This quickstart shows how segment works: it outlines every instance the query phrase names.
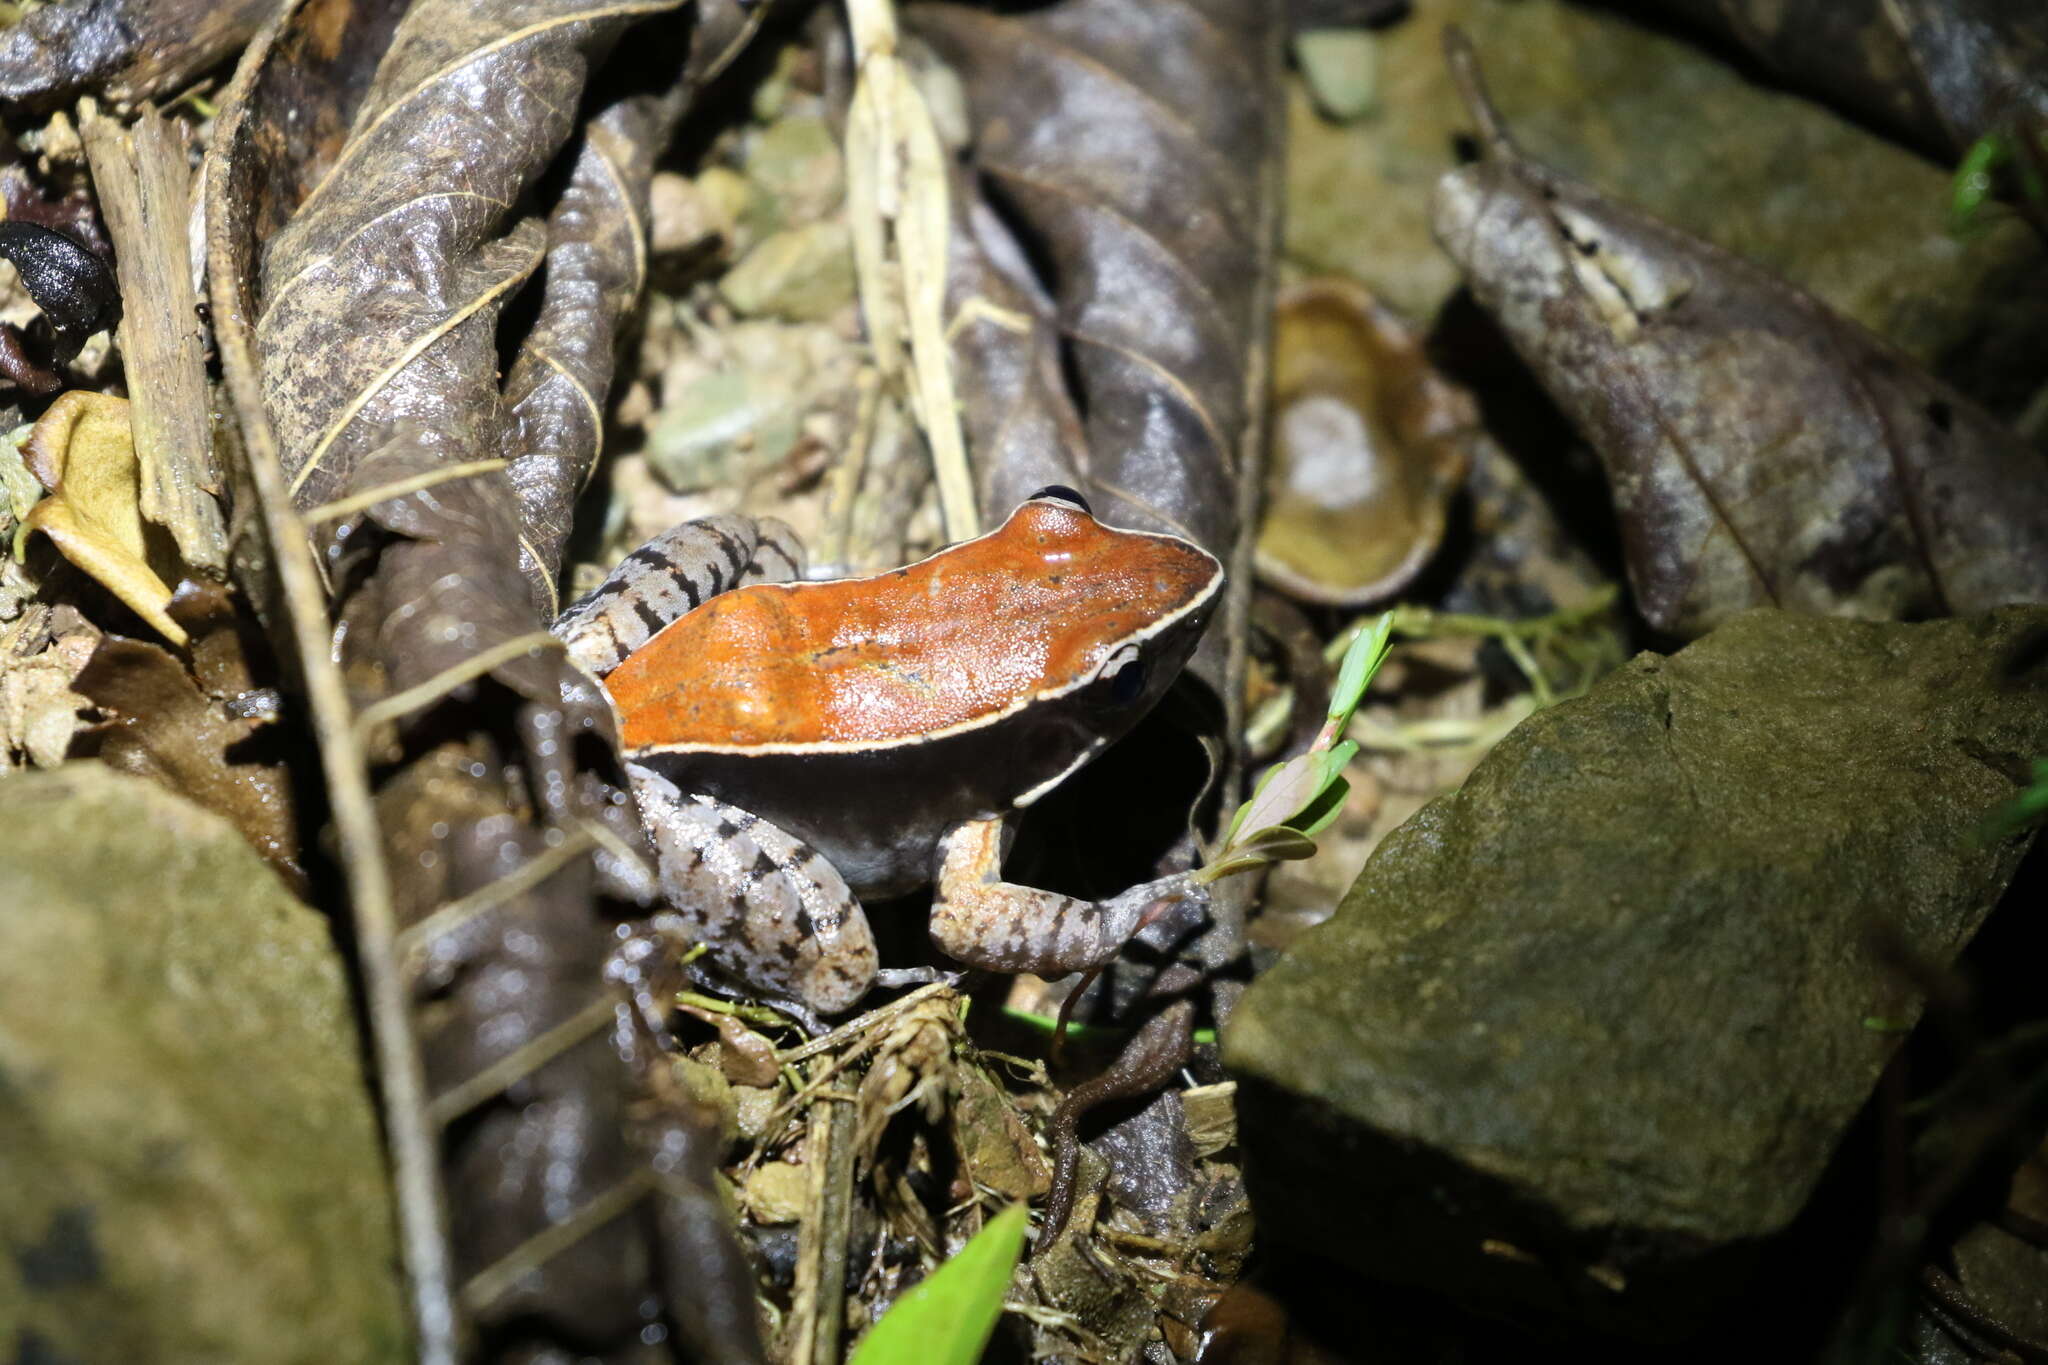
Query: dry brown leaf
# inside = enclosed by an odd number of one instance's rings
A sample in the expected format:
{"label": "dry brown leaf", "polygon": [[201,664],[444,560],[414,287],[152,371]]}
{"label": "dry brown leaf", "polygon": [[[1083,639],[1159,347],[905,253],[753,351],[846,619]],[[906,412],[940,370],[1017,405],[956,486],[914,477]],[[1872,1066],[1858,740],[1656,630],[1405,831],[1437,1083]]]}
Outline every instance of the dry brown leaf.
{"label": "dry brown leaf", "polygon": [[14,765],[13,754],[24,754],[35,767],[54,767],[68,757],[71,741],[82,722],[79,713],[91,706],[90,699],[73,690],[72,683],[93,653],[100,634],[69,609],[33,604],[0,633],[0,772]]}
{"label": "dry brown leaf", "polygon": [[2038,0],[1830,0],[1826,3],[1785,5],[1782,0],[1637,0],[1640,8],[1684,16],[1741,44],[1771,72],[1795,87],[1811,90],[1907,136],[1929,153],[1949,159],[2023,109],[2048,117],[2048,43],[2043,43]]}
{"label": "dry brown leaf", "polygon": [[87,391],[73,391],[60,396],[43,415],[21,448],[26,465],[51,492],[30,511],[25,524],[46,534],[72,563],[85,571],[167,639],[182,646],[188,635],[166,612],[173,592],[149,565],[141,503],[140,466],[132,441],[127,400]]}
{"label": "dry brown leaf", "polygon": [[[290,774],[279,748],[279,731],[269,720],[232,716],[219,698],[204,693],[181,661],[159,645],[110,635],[103,637],[75,681],[76,690],[98,707],[107,719],[94,730],[101,759],[119,770],[148,778],[229,820],[261,855],[298,890],[305,888]],[[196,588],[181,600],[181,614],[198,613],[197,629],[215,642],[215,652],[232,649],[233,611],[220,589]]]}
{"label": "dry brown leaf", "polygon": [[1637,605],[1653,625],[1690,637],[1749,605],[1894,620],[2048,599],[2048,462],[1976,404],[1917,368],[1908,357],[1775,276],[1533,162],[1513,147],[1479,88],[1469,49],[1453,49],[1488,139],[1489,159],[1444,177],[1434,207],[1436,233],[1522,356],[1599,453],[1611,480]]}
{"label": "dry brown leaf", "polygon": [[[1252,498],[1264,404],[1274,185],[1281,154],[1278,7],[1261,3],[1165,3],[1134,7],[1117,0],[1065,0],[1025,11],[997,13],[958,4],[917,5],[905,19],[961,76],[974,137],[966,159],[973,199],[954,214],[952,336],[984,515],[999,515],[1044,484],[1069,484],[1092,498],[1097,514],[1116,525],[1171,532],[1197,541],[1237,570],[1242,501]],[[1243,617],[1237,604],[1206,636],[1189,670],[1230,699]]]}

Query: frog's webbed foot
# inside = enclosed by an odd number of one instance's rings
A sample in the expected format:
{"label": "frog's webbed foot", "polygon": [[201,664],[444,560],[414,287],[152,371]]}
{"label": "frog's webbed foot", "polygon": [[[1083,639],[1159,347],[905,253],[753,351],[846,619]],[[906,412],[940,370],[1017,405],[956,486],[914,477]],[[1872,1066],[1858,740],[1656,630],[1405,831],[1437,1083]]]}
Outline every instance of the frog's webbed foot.
{"label": "frog's webbed foot", "polygon": [[628,764],[642,816],[655,847],[662,885],[671,905],[696,940],[710,946],[712,956],[735,977],[773,997],[800,1003],[826,1015],[849,1008],[865,994],[877,973],[878,956],[865,915],[841,876],[825,859],[775,825],[748,812],[701,795],[684,795],[669,780],[638,764]]}
{"label": "frog's webbed foot", "polygon": [[1207,920],[1208,892],[1185,872],[1150,882],[1103,901],[1090,901],[1003,881],[1000,870],[1008,839],[1003,819],[964,822],[941,839],[937,889],[931,916],[931,939],[949,957],[975,967],[1052,976],[1093,968],[1108,962],[1133,938],[1160,949],[1171,948]]}

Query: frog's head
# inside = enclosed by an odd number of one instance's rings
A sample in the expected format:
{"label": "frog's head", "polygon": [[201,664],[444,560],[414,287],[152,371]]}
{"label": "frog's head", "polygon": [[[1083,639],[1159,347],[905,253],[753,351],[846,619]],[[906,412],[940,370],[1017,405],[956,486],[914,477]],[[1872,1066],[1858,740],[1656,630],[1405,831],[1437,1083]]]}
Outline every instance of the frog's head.
{"label": "frog's head", "polygon": [[1030,751],[1025,766],[1043,769],[1047,759],[1066,759],[1013,800],[1013,805],[1028,806],[1125,733],[1159,701],[1193,653],[1220,598],[1225,576],[1220,562],[1199,547],[1177,536],[1117,529],[1096,521],[1081,496],[1065,488],[1048,488],[1021,504],[1002,528],[985,539],[1002,543],[1020,580],[1041,582],[1047,590],[1047,610],[1037,618],[1046,642],[1034,687],[1018,707],[1020,744]]}

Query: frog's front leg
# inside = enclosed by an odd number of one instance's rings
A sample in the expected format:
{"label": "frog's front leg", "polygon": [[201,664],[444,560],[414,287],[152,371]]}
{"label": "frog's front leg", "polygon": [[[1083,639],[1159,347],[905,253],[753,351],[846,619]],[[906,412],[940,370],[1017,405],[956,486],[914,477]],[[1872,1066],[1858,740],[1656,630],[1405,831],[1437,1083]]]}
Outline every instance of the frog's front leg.
{"label": "frog's front leg", "polygon": [[713,946],[715,959],[752,988],[828,1015],[849,1008],[863,996],[877,977],[878,956],[865,913],[837,870],[808,845],[749,812],[702,795],[685,795],[669,780],[643,765],[628,763],[627,769],[645,825],[655,845],[659,875],[671,906],[692,939]]}
{"label": "frog's front leg", "polygon": [[930,931],[933,943],[954,960],[973,966],[1008,972],[1027,971],[1050,977],[1097,967],[1109,961],[1134,937],[1157,947],[1171,946],[1199,925],[1207,916],[1207,893],[1186,872],[1148,883],[1104,901],[1090,901],[1002,880],[1001,866],[1013,834],[1009,819],[997,817],[958,824],[941,839]]}

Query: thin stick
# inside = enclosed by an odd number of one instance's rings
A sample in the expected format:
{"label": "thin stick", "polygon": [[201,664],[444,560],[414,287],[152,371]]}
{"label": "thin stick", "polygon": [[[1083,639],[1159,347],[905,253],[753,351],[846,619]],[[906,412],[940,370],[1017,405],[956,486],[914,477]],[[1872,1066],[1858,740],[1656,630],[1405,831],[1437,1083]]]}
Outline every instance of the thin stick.
{"label": "thin stick", "polygon": [[1478,124],[1481,138],[1489,155],[1509,161],[1522,161],[1523,157],[1492,100],[1484,81],[1476,50],[1460,26],[1450,23],[1443,31],[1443,42],[1446,61],[1452,80],[1468,110]]}
{"label": "thin stick", "polygon": [[777,1054],[778,1062],[786,1064],[804,1060],[835,1048],[844,1042],[874,1028],[881,1022],[908,1010],[937,994],[955,989],[951,983],[940,981],[919,987],[896,999],[874,1009],[806,1043]]}
{"label": "thin stick", "polygon": [[795,1365],[839,1365],[855,1156],[853,1095],[827,1091],[811,1109],[806,1149],[810,1181],[800,1233],[792,1313],[793,1343],[787,1357]]}
{"label": "thin stick", "polygon": [[[845,0],[858,77],[847,121],[848,208],[854,239],[859,292],[879,368],[887,378],[905,378],[901,346],[908,341],[907,392],[930,449],[947,537],[956,541],[973,537],[980,527],[943,316],[951,210],[944,155],[928,105],[899,58],[892,0]],[[885,268],[892,255],[898,269],[892,274]]]}
{"label": "thin stick", "polygon": [[[273,431],[266,419],[257,366],[236,283],[238,262],[228,232],[221,230],[208,241],[212,300],[223,369],[243,422],[244,453],[283,593],[290,639],[305,686],[349,893],[347,899],[362,973],[385,1133],[390,1147],[401,1251],[410,1283],[419,1365],[457,1365],[459,1332],[444,1198],[438,1171],[438,1133],[427,1120],[424,1076],[410,1010],[409,991],[392,952],[395,919],[389,870],[370,787],[367,759],[355,729],[344,678],[328,649],[330,626],[325,595],[304,525],[293,509]],[[245,208],[233,198],[229,159],[243,132],[248,90],[279,30],[273,25],[244,55],[210,154],[208,219],[217,226],[232,223]]]}
{"label": "thin stick", "polygon": [[189,236],[191,180],[182,128],[146,105],[130,132],[87,102],[82,107],[81,128],[99,201],[117,252],[122,311],[119,339],[130,398],[130,426],[142,473],[142,514],[168,531],[186,565],[218,581],[226,579],[227,526],[216,498],[223,488],[215,456],[203,337],[191,276]]}

